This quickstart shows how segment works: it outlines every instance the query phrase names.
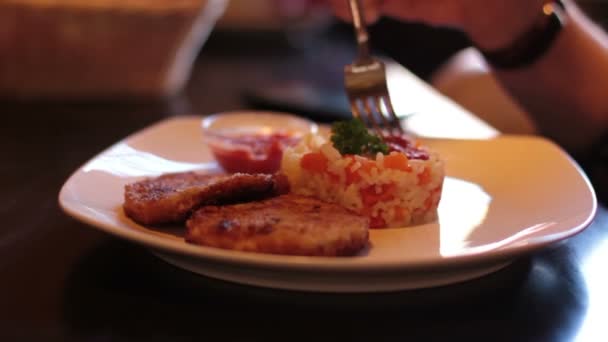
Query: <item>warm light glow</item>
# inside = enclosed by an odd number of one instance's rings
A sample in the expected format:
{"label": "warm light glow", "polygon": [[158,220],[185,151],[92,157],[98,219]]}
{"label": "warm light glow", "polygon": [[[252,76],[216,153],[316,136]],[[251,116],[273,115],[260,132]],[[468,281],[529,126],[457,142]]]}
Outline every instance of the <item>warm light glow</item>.
{"label": "warm light glow", "polygon": [[200,163],[192,163],[172,161],[158,156],[154,154],[137,150],[124,143],[115,146],[101,156],[86,164],[83,168],[83,172],[99,171],[106,172],[121,177],[129,177],[152,176],[159,175],[163,173],[188,171],[193,170],[200,170],[213,171],[218,169],[216,162]]}
{"label": "warm light glow", "polygon": [[548,16],[552,14],[554,11],[554,5],[552,3],[548,3],[543,6],[543,10],[544,14]]}
{"label": "warm light glow", "polygon": [[487,214],[492,198],[479,185],[466,181],[450,177],[446,177],[444,182],[441,201],[438,210],[440,230],[440,252],[442,256],[450,256],[462,254],[464,249],[468,249],[468,238],[472,231],[476,229],[484,220]]}
{"label": "warm light glow", "polygon": [[542,235],[543,231],[554,227],[557,223],[552,221],[539,223],[528,227],[524,227],[516,233],[508,235],[503,238],[473,246],[471,245],[472,235],[478,228],[482,227],[491,209],[492,197],[480,186],[474,183],[450,177],[446,177],[443,188],[442,197],[438,210],[440,237],[440,252],[443,257],[484,253],[502,248],[506,246],[524,245],[529,243],[531,237]]}

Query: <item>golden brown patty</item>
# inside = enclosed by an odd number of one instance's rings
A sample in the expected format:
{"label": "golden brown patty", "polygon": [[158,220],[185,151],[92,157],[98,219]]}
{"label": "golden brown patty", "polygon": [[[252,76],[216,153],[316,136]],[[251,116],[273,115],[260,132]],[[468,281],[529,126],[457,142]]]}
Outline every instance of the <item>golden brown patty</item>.
{"label": "golden brown patty", "polygon": [[205,206],[197,210],[187,222],[186,241],[202,245],[235,250],[265,253],[295,255],[326,256],[343,256],[355,254],[367,245],[369,220],[340,206],[320,201],[312,198],[289,194],[260,201],[226,206]]}
{"label": "golden brown patty", "polygon": [[176,222],[183,222],[193,210],[204,204],[220,204],[244,202],[266,198],[288,192],[288,184],[284,176],[278,175],[253,174],[211,175],[200,174],[193,172],[168,174],[126,185],[125,188],[123,209],[128,217],[141,224],[154,225]]}

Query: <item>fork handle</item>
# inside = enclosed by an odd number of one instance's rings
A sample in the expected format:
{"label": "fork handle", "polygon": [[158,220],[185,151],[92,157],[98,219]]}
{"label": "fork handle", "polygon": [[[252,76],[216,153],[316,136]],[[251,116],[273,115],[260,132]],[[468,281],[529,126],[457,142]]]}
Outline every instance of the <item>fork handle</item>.
{"label": "fork handle", "polygon": [[348,0],[351,12],[355,31],[358,50],[358,63],[363,64],[367,63],[373,59],[370,56],[369,40],[369,36],[366,27],[365,20],[365,16],[363,11],[363,7],[360,0]]}

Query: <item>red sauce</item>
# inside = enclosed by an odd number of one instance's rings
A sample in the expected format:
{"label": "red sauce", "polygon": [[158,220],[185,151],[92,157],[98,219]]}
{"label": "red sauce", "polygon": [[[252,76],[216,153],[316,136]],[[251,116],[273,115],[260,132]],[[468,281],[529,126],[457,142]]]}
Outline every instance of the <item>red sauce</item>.
{"label": "red sauce", "polygon": [[244,173],[274,173],[279,170],[283,152],[286,147],[295,145],[300,139],[284,133],[274,133],[272,134],[252,134],[242,135],[226,138],[221,142],[213,143],[209,144],[211,149],[214,154],[216,159],[222,168],[228,172],[233,173],[239,172]]}
{"label": "red sauce", "polygon": [[391,134],[386,134],[382,136],[389,148],[389,152],[395,151],[397,152],[404,153],[409,159],[428,160],[429,156],[428,152],[417,147],[417,146],[413,138],[403,134],[399,135]]}

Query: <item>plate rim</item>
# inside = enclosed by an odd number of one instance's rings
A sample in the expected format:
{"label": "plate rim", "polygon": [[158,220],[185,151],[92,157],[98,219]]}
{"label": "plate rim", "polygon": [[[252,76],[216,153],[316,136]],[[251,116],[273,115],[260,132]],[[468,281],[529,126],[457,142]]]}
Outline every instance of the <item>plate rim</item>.
{"label": "plate rim", "polygon": [[117,141],[90,158],[73,171],[61,187],[58,196],[59,205],[63,212],[90,227],[120,238],[151,248],[179,254],[203,260],[207,259],[218,262],[268,268],[309,271],[355,272],[419,270],[430,267],[441,269],[496,262],[515,258],[567,239],[581,232],[591,224],[597,213],[597,200],[595,192],[587,176],[578,164],[559,146],[545,137],[507,134],[503,134],[487,139],[479,139],[427,138],[433,141],[486,141],[500,139],[529,139],[538,140],[548,143],[559,150],[563,157],[567,158],[584,182],[591,197],[592,208],[584,221],[563,232],[552,234],[542,241],[506,249],[495,249],[488,252],[476,252],[437,259],[424,259],[411,262],[394,260],[360,263],[357,257],[318,257],[279,255],[227,250],[205,246],[191,245],[181,241],[166,239],[140,231],[118,228],[110,224],[94,220],[72,206],[79,205],[69,199],[67,192],[74,179],[87,164],[104,154],[116,146],[174,121],[200,120],[205,116],[193,115],[184,115],[160,120],[134,132]]}

